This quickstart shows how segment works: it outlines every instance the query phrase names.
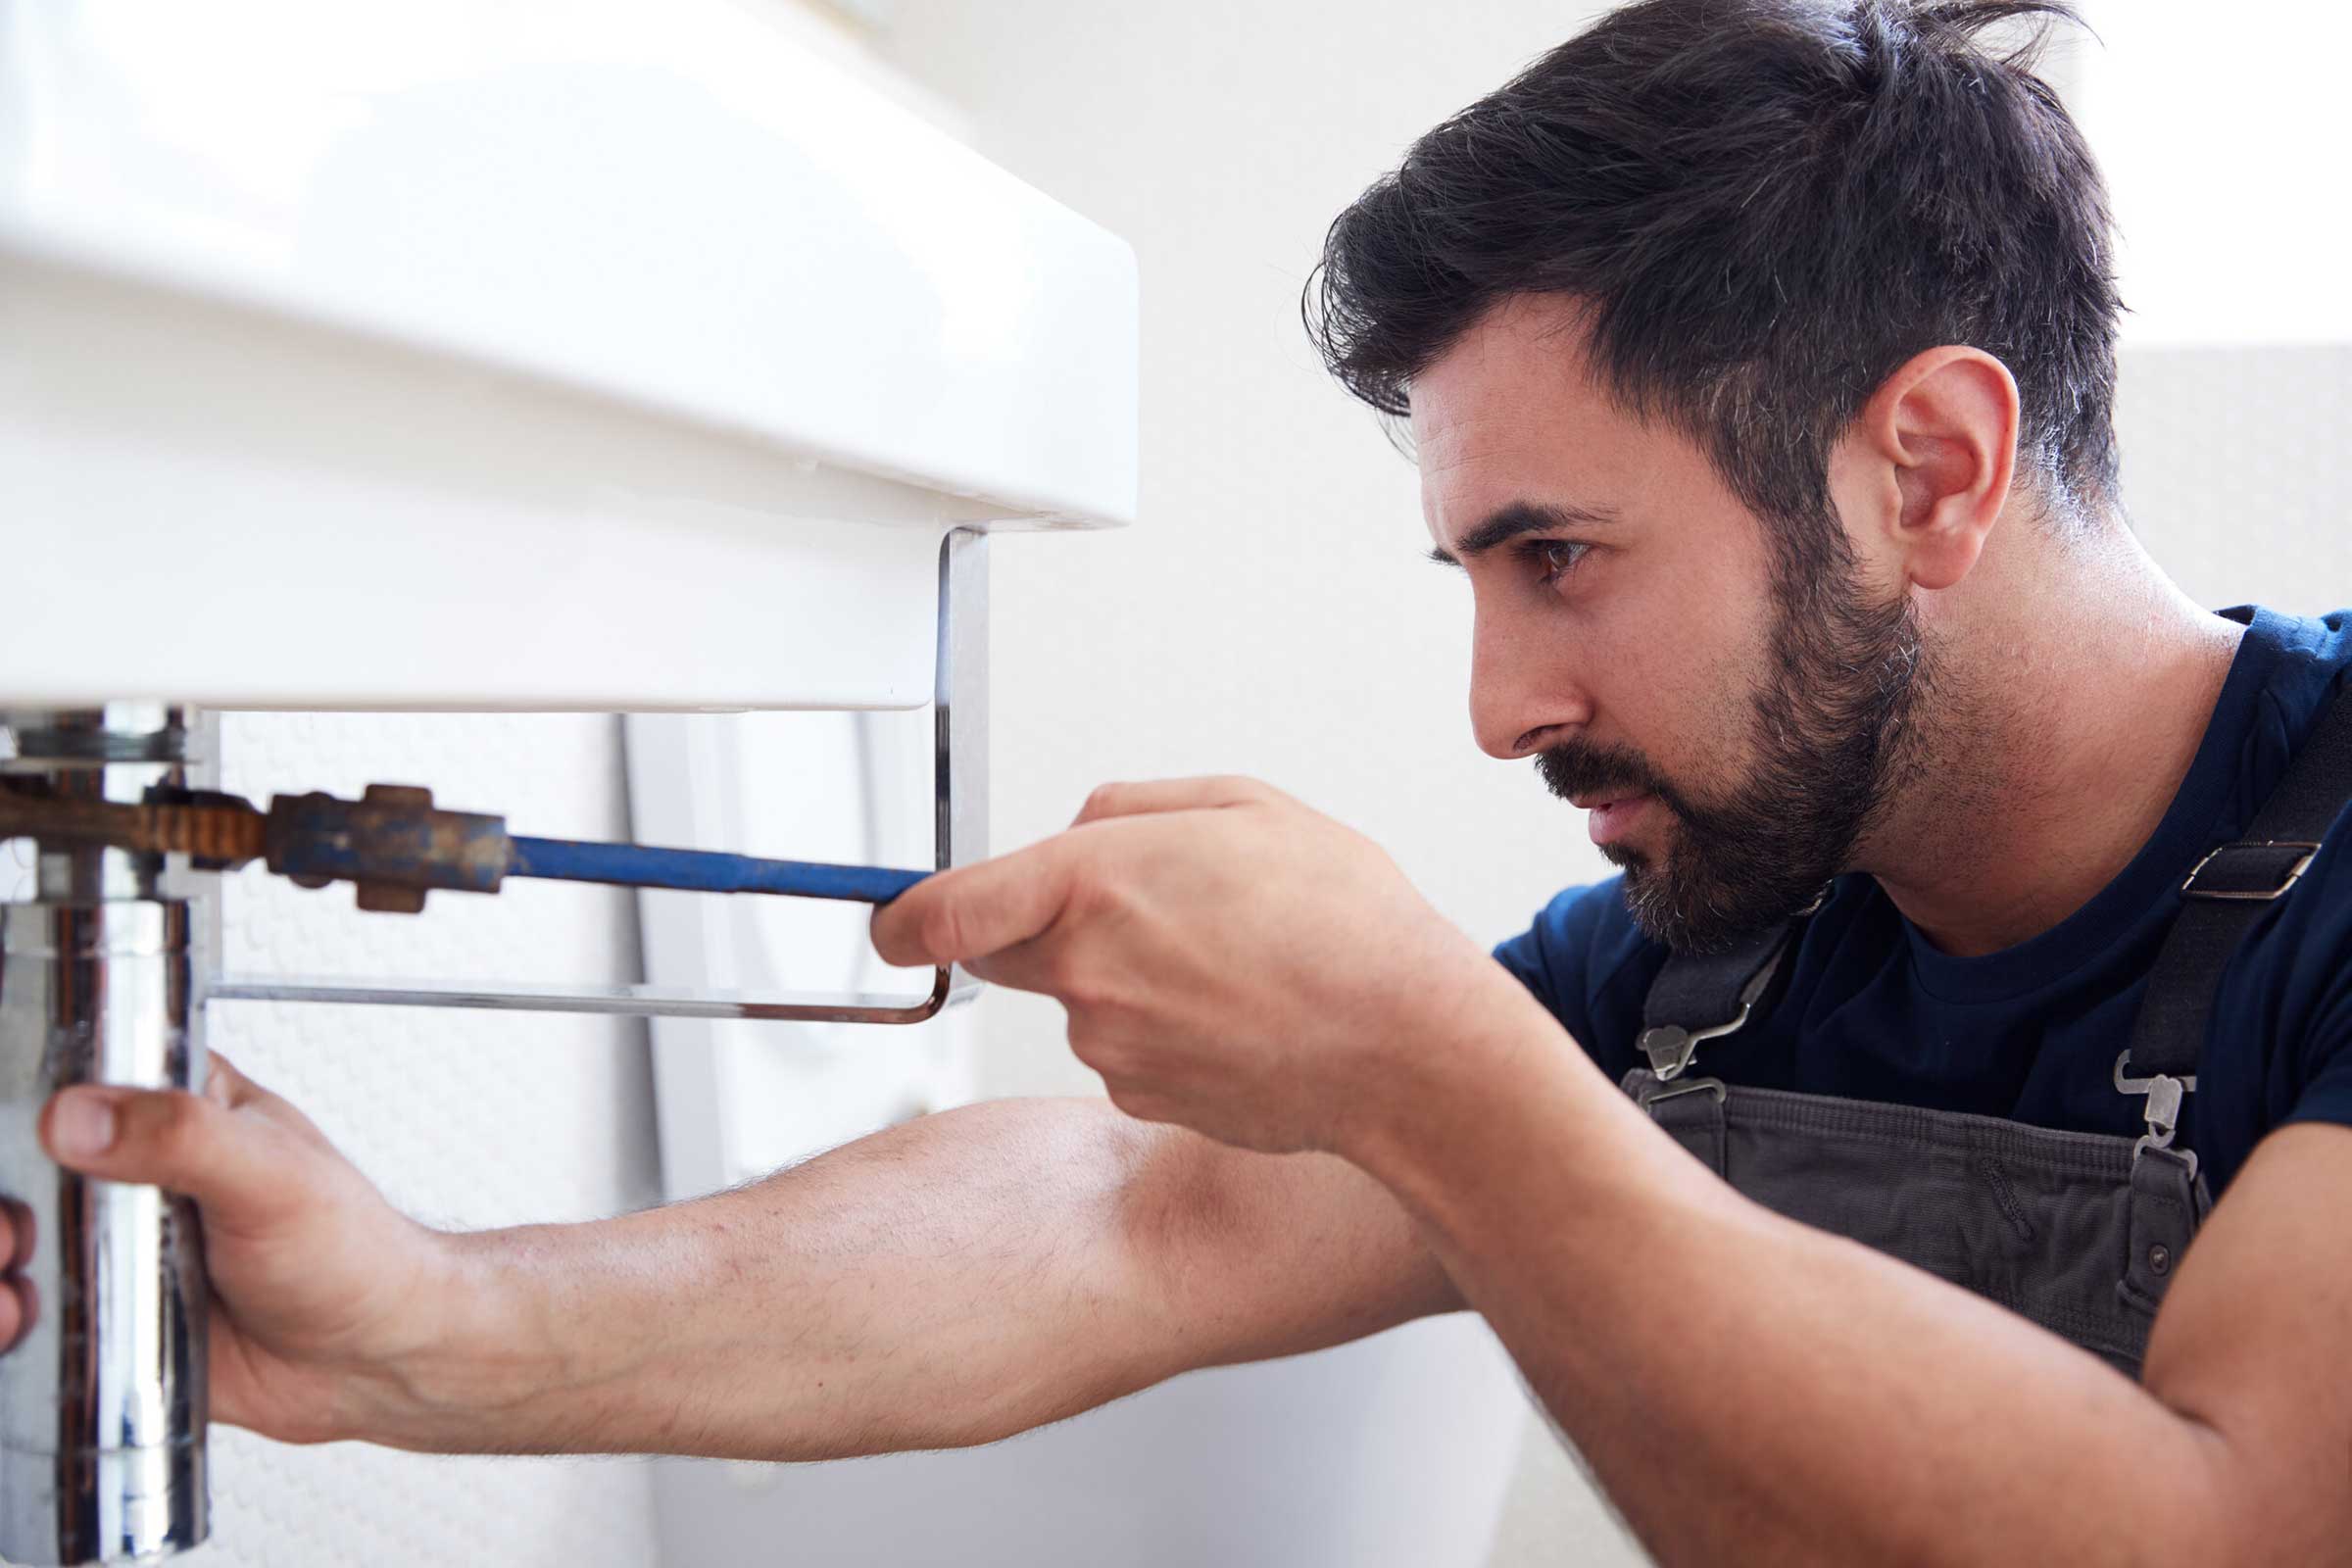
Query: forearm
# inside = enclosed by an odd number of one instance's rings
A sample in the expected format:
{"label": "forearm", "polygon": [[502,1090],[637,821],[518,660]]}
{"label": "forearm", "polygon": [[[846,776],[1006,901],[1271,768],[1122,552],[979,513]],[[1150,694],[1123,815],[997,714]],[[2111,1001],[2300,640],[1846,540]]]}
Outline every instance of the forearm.
{"label": "forearm", "polygon": [[395,1446],[444,1451],[652,1451],[774,1459],[803,1459],[984,1442],[1079,1410],[1165,1376],[1182,1340],[1165,1321],[1143,1228],[1167,1196],[1154,1190],[1150,1157],[1167,1130],[1141,1128],[1099,1102],[1011,1100],[928,1117],[853,1144],[744,1189],[606,1221],[452,1237],[450,1284],[432,1345],[398,1370],[395,1394],[367,1401],[352,1434]]}
{"label": "forearm", "polygon": [[1936,1562],[2227,1560],[2261,1537],[2245,1527],[2264,1501],[2240,1482],[2230,1441],[2082,1351],[1978,1298],[1849,1242],[1786,1221],[1738,1196],[1663,1136],[1556,1031],[1522,1027],[1519,1044],[1474,1084],[1424,1088],[1416,1120],[1360,1151],[1361,1161],[1403,1199],[1471,1303],[1484,1312],[1632,1524],[1663,1562],[1821,1560]]}

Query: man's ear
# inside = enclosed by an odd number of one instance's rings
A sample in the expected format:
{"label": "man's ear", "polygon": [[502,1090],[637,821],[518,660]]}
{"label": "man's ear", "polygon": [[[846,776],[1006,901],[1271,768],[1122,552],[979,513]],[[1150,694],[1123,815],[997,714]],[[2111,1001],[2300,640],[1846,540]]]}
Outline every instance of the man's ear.
{"label": "man's ear", "polygon": [[1947,344],[1915,355],[1882,383],[1838,444],[1831,466],[1832,492],[1861,551],[1919,588],[1939,589],[1955,585],[1973,568],[2011,494],[2021,409],[2014,378],[2002,362],[1977,348]]}

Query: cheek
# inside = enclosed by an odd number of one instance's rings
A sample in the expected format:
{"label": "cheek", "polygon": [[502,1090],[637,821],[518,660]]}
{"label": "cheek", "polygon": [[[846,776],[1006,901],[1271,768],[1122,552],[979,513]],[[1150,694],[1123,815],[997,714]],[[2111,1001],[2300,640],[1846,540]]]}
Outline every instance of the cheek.
{"label": "cheek", "polygon": [[1656,620],[1615,643],[1620,652],[1598,675],[1601,705],[1617,716],[1604,732],[1613,740],[1635,748],[1670,780],[1705,795],[1743,775],[1756,754],[1755,713],[1759,675],[1771,667],[1770,644],[1751,629],[1695,616],[1674,632],[1660,633]]}
{"label": "cheek", "polygon": [[1769,599],[1761,562],[1749,562],[1742,540],[1727,537],[1728,529],[1702,517],[1684,529],[1653,531],[1589,580],[1591,592],[1580,597],[1590,638],[1587,651],[1642,701],[1699,712],[1721,691],[1727,674],[1741,673],[1738,691],[1749,690],[1743,670],[1760,646],[1758,634]]}

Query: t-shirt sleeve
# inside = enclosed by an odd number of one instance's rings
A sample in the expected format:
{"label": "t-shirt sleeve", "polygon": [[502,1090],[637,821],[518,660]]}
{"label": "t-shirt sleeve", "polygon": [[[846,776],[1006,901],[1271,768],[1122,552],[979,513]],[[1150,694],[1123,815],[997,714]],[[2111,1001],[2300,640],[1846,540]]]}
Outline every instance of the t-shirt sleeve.
{"label": "t-shirt sleeve", "polygon": [[1623,902],[1621,878],[1563,891],[1539,911],[1529,929],[1495,946],[1493,956],[1524,984],[1606,1071],[1617,1077],[1631,1064],[1642,998],[1657,964],[1639,961],[1654,955],[1662,962],[1663,951],[1642,937]]}

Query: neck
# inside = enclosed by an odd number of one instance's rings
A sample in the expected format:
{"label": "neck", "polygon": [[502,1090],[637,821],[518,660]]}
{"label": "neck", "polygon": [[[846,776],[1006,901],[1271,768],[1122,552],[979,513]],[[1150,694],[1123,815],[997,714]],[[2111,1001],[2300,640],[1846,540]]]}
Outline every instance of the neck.
{"label": "neck", "polygon": [[2061,544],[2027,521],[1999,558],[1990,550],[1966,582],[1921,599],[1934,674],[1913,766],[1856,865],[1876,876],[1902,913],[1941,951],[1964,956],[1993,953],[2046,931],[2082,906],[2123,869],[2151,837],[2192,764],[2242,630],[2199,608],[2163,574],[2118,518],[2093,542]]}

